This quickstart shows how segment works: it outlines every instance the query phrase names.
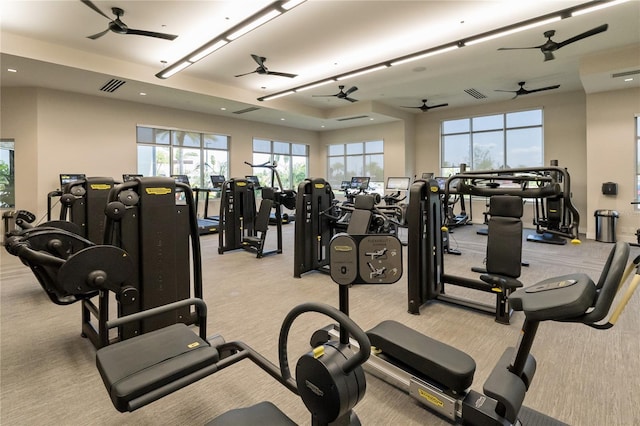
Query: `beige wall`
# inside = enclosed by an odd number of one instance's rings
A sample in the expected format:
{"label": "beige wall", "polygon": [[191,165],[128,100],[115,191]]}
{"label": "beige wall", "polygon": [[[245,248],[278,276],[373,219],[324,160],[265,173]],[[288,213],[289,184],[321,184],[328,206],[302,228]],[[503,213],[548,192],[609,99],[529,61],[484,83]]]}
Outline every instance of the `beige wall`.
{"label": "beige wall", "polygon": [[[37,212],[38,217],[45,216],[47,193],[59,187],[58,178],[59,173],[85,173],[91,176],[112,176],[116,179],[124,173],[133,173],[137,171],[136,124],[144,124],[231,135],[230,162],[231,176],[243,176],[251,170],[243,162],[252,160],[252,137],[258,137],[309,144],[313,155],[318,155],[318,134],[314,132],[223,117],[157,107],[144,104],[111,100],[103,98],[45,89],[4,88],[2,94],[2,137],[16,139],[16,202],[18,207]],[[324,172],[311,162],[310,171],[319,175]]]}
{"label": "beige wall", "polygon": [[[640,115],[640,88],[592,94],[587,96],[586,109],[586,116],[588,124],[586,136],[587,173],[586,180],[588,189],[587,211],[589,215],[587,238],[595,238],[595,225],[594,212],[599,209],[610,209],[618,211],[620,215],[617,225],[618,239],[632,242],[636,241],[635,235],[636,229],[640,228],[640,213],[630,202],[636,199],[637,188],[633,178],[636,173],[636,141],[635,117]],[[618,182],[618,195],[602,195],[601,188],[603,182]]]}

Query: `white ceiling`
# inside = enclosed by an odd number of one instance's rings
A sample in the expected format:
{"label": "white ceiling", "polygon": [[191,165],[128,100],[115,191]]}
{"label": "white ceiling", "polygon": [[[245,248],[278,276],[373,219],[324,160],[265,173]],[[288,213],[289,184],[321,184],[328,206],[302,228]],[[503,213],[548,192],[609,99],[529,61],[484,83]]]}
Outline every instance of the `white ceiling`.
{"label": "white ceiling", "polygon": [[[271,0],[197,1],[94,1],[95,5],[111,17],[111,6],[126,10],[122,20],[131,28],[176,34],[180,36],[173,41],[110,32],[96,40],[86,38],[107,28],[108,20],[79,1],[4,1],[0,2],[1,86],[31,86],[57,89],[315,130],[365,125],[370,118],[379,123],[422,112],[402,106],[419,106],[426,97],[429,105],[447,103],[452,107],[507,100],[514,95],[495,90],[517,90],[519,81],[525,81],[528,89],[560,84],[556,92],[582,90],[591,92],[637,86],[640,75],[632,82],[611,78],[611,74],[640,68],[640,49],[635,66],[605,71],[587,79],[580,75],[580,63],[588,57],[631,45],[640,45],[640,2],[636,0],[472,46],[273,100],[260,102],[259,97],[458,40],[586,2],[564,0],[440,1],[310,0],[217,51],[166,81],[155,77],[165,63],[173,63],[267,5]],[[544,31],[557,30],[553,40],[559,42],[605,23],[609,24],[608,31],[566,46],[556,52],[556,60],[545,62],[540,50],[497,51],[498,47],[524,47],[544,44]],[[233,76],[256,69],[251,53],[268,58],[266,65],[270,70],[299,74],[295,79],[254,74],[238,78]],[[312,96],[338,93],[338,84],[360,88],[350,96],[360,101],[353,103],[333,97]],[[123,79],[126,83],[114,93],[104,93],[98,89],[111,78]],[[463,90],[474,88],[488,98],[476,100]],[[261,108],[238,116],[232,112],[251,107]],[[359,115],[368,117],[344,122],[335,119]]]}

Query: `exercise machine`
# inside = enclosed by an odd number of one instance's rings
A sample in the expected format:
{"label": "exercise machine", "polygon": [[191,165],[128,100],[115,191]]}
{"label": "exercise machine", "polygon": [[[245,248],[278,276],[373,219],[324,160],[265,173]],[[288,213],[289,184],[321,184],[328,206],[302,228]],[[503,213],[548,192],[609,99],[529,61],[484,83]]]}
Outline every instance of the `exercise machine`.
{"label": "exercise machine", "polygon": [[[525,317],[517,345],[506,349],[484,384],[482,393],[470,389],[476,366],[475,361],[467,354],[453,347],[424,335],[396,321],[390,320],[384,321],[366,332],[374,349],[365,366],[366,371],[404,390],[426,407],[456,424],[484,425],[563,424],[543,414],[523,406],[525,396],[532,383],[536,368],[536,360],[530,353],[540,323],[553,321],[586,325],[599,330],[611,329],[640,282],[640,255],[625,268],[630,249],[626,243],[617,243],[610,253],[597,283],[584,273],[578,273],[554,277],[514,292],[510,297],[513,308],[523,312]],[[339,285],[341,310],[348,314],[348,289],[355,279],[349,268],[335,269],[332,259],[332,279]],[[344,237],[337,235],[331,245],[333,259],[339,256],[342,263],[355,263],[362,254],[355,248],[351,251],[343,251]],[[316,332],[311,339],[312,346],[335,339],[339,330],[339,326],[329,326]],[[608,315],[615,296],[635,267],[636,275],[610,317],[605,323],[600,322]]]}
{"label": "exercise machine", "polygon": [[[533,167],[490,170],[467,171],[449,177],[445,185],[445,198],[449,197],[451,182],[456,181],[456,192],[477,196],[489,197],[493,195],[517,195],[524,199],[534,199],[536,208],[534,222],[537,234],[528,236],[527,241],[550,242],[553,237],[560,240],[559,245],[567,242],[563,239],[569,239],[572,244],[580,244],[578,233],[580,218],[579,212],[572,202],[570,176],[567,169],[552,165],[548,167]],[[554,226],[547,219],[543,220],[541,208],[543,204],[547,206],[544,210],[549,210],[549,206],[554,206],[552,215],[561,214],[553,217]],[[560,223],[555,220],[561,217]]]}
{"label": "exercise machine", "polygon": [[53,200],[62,196],[65,188],[67,184],[75,181],[85,179],[87,175],[83,174],[60,174],[59,177],[60,185],[59,189],[55,189],[47,194],[47,222],[52,220],[53,209],[54,205]]}
{"label": "exercise machine", "polygon": [[334,220],[333,212],[336,208],[335,198],[330,184],[321,178],[307,178],[298,185],[297,193],[296,210],[294,252],[294,268],[293,277],[300,278],[304,273],[314,270],[328,272],[329,260],[329,244],[334,232]]}
{"label": "exercise machine", "polygon": [[[201,218],[197,216],[198,230],[199,235],[206,235],[218,232],[218,222],[206,217],[206,210],[204,216]],[[210,190],[206,188],[203,189],[199,188],[192,188],[193,193],[195,194],[194,199],[194,208],[196,212],[196,217],[199,206],[199,198],[201,193],[205,194],[205,211],[207,202],[208,204],[209,192]],[[190,182],[188,176],[184,175],[171,175],[176,181],[185,184],[191,188]],[[184,203],[185,198],[179,193],[177,194],[177,199]]]}
{"label": "exercise machine", "polygon": [[[167,177],[143,177],[117,185],[111,190],[106,210],[107,218],[104,243],[118,246],[125,250],[133,261],[135,268],[131,284],[139,292],[135,302],[125,305],[117,302],[117,313],[118,317],[192,297],[202,297],[202,271],[199,234],[193,193],[189,185]],[[108,292],[100,292],[97,306],[91,301],[83,302],[83,326],[88,336],[97,334],[102,338],[96,346],[104,346],[108,343],[105,325],[108,320],[110,300]],[[132,323],[119,329],[120,338],[125,339],[179,322],[190,324],[194,322],[196,314],[187,310],[168,313],[141,323]],[[93,322],[90,313],[99,312],[97,324]],[[177,193],[186,198],[184,203],[178,202]]]}
{"label": "exercise machine", "polygon": [[219,242],[218,253],[223,254],[228,251],[236,250],[244,248],[246,244],[244,242],[246,237],[255,237],[256,204],[255,195],[253,184],[246,179],[242,178],[232,178],[224,182],[220,190],[221,194],[219,224]]}
{"label": "exercise machine", "polygon": [[[114,187],[114,182],[113,178],[107,177],[86,177],[77,179],[73,178],[64,185],[60,199],[61,206],[60,215],[60,220],[68,220],[74,223],[80,227],[81,231],[80,235],[96,243],[101,243],[103,238],[106,218],[104,211],[108,199],[109,191]],[[65,180],[71,175],[61,175],[61,185]]]}
{"label": "exercise machine", "polygon": [[[511,292],[522,285],[519,281],[500,275],[487,274],[479,279],[451,275],[445,273],[441,214],[442,210],[438,182],[434,180],[426,181],[418,180],[411,185],[408,212],[408,258],[407,262],[408,274],[408,312],[419,315],[421,306],[431,301],[441,301],[473,309],[494,315],[496,322],[508,324],[513,310],[509,306],[508,297]],[[446,293],[446,285],[454,285],[494,294],[496,298],[495,304],[491,305],[452,295]]]}
{"label": "exercise machine", "polygon": [[[536,234],[527,236],[527,241],[538,242],[558,245],[562,245],[566,244],[567,238],[572,239],[572,244],[577,238],[578,229],[577,225],[574,221],[579,219],[577,211],[573,205],[571,200],[570,183],[570,177],[566,169],[559,169],[564,170],[564,174],[557,171],[549,171],[547,174],[553,181],[563,185],[561,191],[555,195],[544,198],[536,198],[534,201],[535,216],[534,217],[534,224],[536,227]],[[551,167],[558,167],[558,160],[551,160]]]}
{"label": "exercise machine", "polygon": [[[370,344],[366,335],[349,317],[331,306],[317,303],[307,303],[293,307],[282,323],[278,341],[279,367],[241,341],[226,342],[220,334],[207,339],[206,331],[207,311],[205,303],[200,299],[189,299],[110,321],[109,327],[120,327],[130,321],[136,322],[179,306],[194,305],[198,307],[200,328],[197,333],[181,323],[155,331],[144,336],[113,344],[96,351],[96,364],[114,407],[121,412],[131,412],[212,374],[247,358],[289,390],[301,397],[312,416],[312,425],[360,425],[359,420],[353,409],[365,394],[366,383],[362,365],[370,355]],[[337,321],[344,332],[339,341],[323,343],[298,359],[294,380],[289,367],[287,345],[290,328],[298,317],[307,312],[321,313]],[[221,415],[206,424],[211,426],[268,424],[293,425],[296,424],[272,403],[264,402],[249,407],[236,409]],[[360,349],[354,352],[349,345],[350,334]]]}

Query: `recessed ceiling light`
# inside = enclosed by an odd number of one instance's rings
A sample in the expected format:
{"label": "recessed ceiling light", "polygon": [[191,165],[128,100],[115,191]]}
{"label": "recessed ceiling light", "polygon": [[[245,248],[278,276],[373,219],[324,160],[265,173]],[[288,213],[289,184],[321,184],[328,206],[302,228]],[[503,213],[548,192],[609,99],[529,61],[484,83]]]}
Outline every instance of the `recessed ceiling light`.
{"label": "recessed ceiling light", "polygon": [[17,70],[12,68],[8,68],[7,71],[10,72],[16,73],[17,71]]}
{"label": "recessed ceiling light", "polygon": [[220,108],[222,111],[226,111],[228,109],[226,107],[222,107]]}
{"label": "recessed ceiling light", "polygon": [[140,92],[139,95],[144,96],[148,95],[144,92]]}
{"label": "recessed ceiling light", "polygon": [[279,120],[284,121],[285,121],[285,118],[282,118]]}
{"label": "recessed ceiling light", "polygon": [[626,82],[634,81],[633,80],[633,78],[627,78],[623,80]]}

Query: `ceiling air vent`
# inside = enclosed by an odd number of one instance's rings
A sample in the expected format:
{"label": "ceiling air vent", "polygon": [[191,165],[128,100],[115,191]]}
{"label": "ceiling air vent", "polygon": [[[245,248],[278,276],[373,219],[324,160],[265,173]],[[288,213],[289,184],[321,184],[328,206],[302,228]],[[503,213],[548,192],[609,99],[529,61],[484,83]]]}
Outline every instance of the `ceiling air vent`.
{"label": "ceiling air vent", "polygon": [[617,73],[612,74],[611,77],[614,78],[629,76],[633,75],[640,74],[640,69],[636,70],[635,70]]}
{"label": "ceiling air vent", "polygon": [[248,108],[232,112],[235,114],[242,114],[258,110],[261,109],[258,107],[248,107]]}
{"label": "ceiling air vent", "polygon": [[369,117],[366,115],[360,115],[362,116],[357,116],[341,118],[335,119],[338,121],[346,121],[360,119]]}
{"label": "ceiling air vent", "polygon": [[473,89],[465,89],[464,92],[477,99],[483,99],[488,97],[477,90],[472,88]]}
{"label": "ceiling air vent", "polygon": [[111,79],[100,88],[100,91],[112,93],[114,92],[124,84],[126,83],[126,81],[115,79]]}

